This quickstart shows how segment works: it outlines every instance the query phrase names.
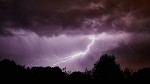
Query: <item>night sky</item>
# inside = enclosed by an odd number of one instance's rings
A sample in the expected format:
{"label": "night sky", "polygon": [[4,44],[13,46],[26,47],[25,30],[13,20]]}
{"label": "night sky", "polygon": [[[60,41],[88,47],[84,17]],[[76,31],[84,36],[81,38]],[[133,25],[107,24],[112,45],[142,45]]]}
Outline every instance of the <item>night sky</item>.
{"label": "night sky", "polygon": [[90,70],[92,68],[94,63],[98,60],[101,55],[106,54],[115,55],[116,61],[120,64],[122,68],[128,67],[134,70],[139,69],[145,67],[150,67],[150,0],[0,0],[0,60],[5,59],[9,59],[14,60],[18,64],[29,66],[58,66],[62,68],[65,67],[69,70],[74,71],[84,71],[86,67]]}

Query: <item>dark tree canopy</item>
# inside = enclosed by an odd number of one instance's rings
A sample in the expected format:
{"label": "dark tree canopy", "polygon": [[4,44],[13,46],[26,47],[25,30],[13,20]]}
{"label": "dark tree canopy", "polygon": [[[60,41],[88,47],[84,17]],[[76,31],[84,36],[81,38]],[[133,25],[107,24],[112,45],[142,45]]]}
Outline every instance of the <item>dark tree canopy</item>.
{"label": "dark tree canopy", "polygon": [[150,68],[144,68],[135,72],[131,72],[129,69],[121,70],[120,65],[115,62],[115,58],[116,57],[105,54],[106,55],[101,56],[99,60],[94,64],[94,68],[90,71],[86,70],[85,72],[78,72],[66,73],[68,72],[61,69],[58,67],[33,67],[31,68],[23,66],[18,65],[13,61],[12,61],[5,59],[1,61],[0,62],[0,76],[1,80],[0,83],[10,84],[42,84],[61,83],[82,83],[80,82],[89,83],[104,83],[102,84],[109,83],[119,83],[123,84],[134,83],[142,83],[146,82],[150,83],[149,81],[150,79]]}
{"label": "dark tree canopy", "polygon": [[114,56],[110,56],[106,54],[102,56],[101,56],[99,60],[94,64],[93,72],[93,76],[95,80],[100,80],[105,82],[106,80],[106,83],[108,79],[110,83],[111,80],[112,82],[115,81],[121,80],[123,76],[122,73],[120,66],[120,65],[115,62],[115,57]]}

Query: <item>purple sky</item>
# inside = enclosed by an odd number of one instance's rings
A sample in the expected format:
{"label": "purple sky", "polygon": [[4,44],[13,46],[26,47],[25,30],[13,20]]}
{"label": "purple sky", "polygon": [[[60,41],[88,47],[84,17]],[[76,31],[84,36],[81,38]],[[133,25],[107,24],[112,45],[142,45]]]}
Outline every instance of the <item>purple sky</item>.
{"label": "purple sky", "polygon": [[[145,67],[150,67],[150,12],[149,13],[150,8],[149,1],[145,0],[41,0],[0,0],[0,60],[5,59],[5,58],[15,60],[19,64],[29,66],[60,66],[61,68],[65,67],[69,70],[73,71],[77,70],[84,71],[86,67],[90,70],[92,68],[94,63],[98,60],[100,56],[107,53],[111,55],[115,55],[117,62],[121,64],[121,67],[128,67],[132,69],[137,69]],[[60,63],[58,62],[66,60],[66,57],[74,55],[80,52],[85,52],[92,41],[93,40],[89,39],[90,35],[95,37],[95,41],[90,47],[88,52],[83,56],[79,56],[72,59],[68,61]]]}

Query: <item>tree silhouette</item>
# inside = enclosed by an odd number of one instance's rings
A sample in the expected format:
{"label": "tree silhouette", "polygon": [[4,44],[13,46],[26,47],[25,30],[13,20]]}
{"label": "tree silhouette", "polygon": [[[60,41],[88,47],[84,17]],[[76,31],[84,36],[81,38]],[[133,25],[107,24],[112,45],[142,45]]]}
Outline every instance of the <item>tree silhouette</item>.
{"label": "tree silhouette", "polygon": [[106,82],[115,82],[122,81],[123,77],[121,69],[119,65],[119,63],[118,65],[115,61],[115,57],[114,56],[110,56],[106,54],[102,56],[101,56],[99,60],[98,60],[96,64],[94,64],[93,72],[93,76],[95,80],[95,81]]}
{"label": "tree silhouette", "polygon": [[88,74],[80,72],[74,72],[68,76],[68,81],[77,82],[75,83],[86,82],[92,82],[92,77]]}
{"label": "tree silhouette", "polygon": [[137,71],[139,72],[135,72],[132,77],[132,82],[135,83],[148,83],[146,84],[150,83],[150,68],[144,68],[139,70]]}
{"label": "tree silhouette", "polygon": [[96,82],[105,83],[125,83],[123,84],[132,83],[150,83],[149,81],[150,79],[150,68],[145,68],[141,69],[136,72],[133,72],[129,70],[131,69],[126,69],[123,71],[121,70],[120,65],[115,62],[115,58],[116,57],[105,54],[106,55],[101,56],[99,60],[94,64],[94,68],[93,69],[88,71],[86,68],[85,72],[70,72],[64,71],[67,69],[61,69],[58,67],[31,67],[31,68],[19,65],[18,65],[13,61],[12,61],[5,59],[1,61],[0,62],[0,83],[3,84],[3,83],[8,84],[43,84],[60,83],[73,83],[71,82],[78,83],[82,83],[80,82],[89,83],[98,83]]}
{"label": "tree silhouette", "polygon": [[8,82],[15,83],[17,82],[18,83],[22,81],[24,81],[25,77],[25,66],[15,65],[17,64],[13,61],[9,61],[11,60],[3,59],[5,60],[0,61],[0,77],[1,75],[0,79],[1,77],[1,82],[5,81],[5,83],[10,83]]}
{"label": "tree silhouette", "polygon": [[124,80],[126,81],[124,81],[126,84],[131,82],[131,78],[133,73],[130,69],[126,67],[124,71],[123,70]]}

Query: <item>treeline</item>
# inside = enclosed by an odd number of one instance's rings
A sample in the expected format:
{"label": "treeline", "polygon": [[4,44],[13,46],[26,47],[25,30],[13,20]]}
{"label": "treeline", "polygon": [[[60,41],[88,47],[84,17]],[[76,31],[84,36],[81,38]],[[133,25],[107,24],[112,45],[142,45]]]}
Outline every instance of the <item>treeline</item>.
{"label": "treeline", "polygon": [[0,84],[5,84],[9,83],[14,84],[42,84],[61,83],[79,83],[83,82],[84,83],[101,83],[99,84],[116,83],[126,84],[129,83],[150,83],[150,68],[145,68],[141,69],[136,72],[133,72],[128,69],[122,70],[121,71],[120,65],[115,62],[115,58],[116,57],[105,54],[106,55],[101,56],[99,60],[94,64],[94,67],[91,71],[85,70],[85,72],[76,72],[68,73],[67,71],[63,70],[58,67],[33,67],[31,68],[23,66],[18,65],[13,61],[6,59],[0,61]]}

